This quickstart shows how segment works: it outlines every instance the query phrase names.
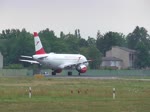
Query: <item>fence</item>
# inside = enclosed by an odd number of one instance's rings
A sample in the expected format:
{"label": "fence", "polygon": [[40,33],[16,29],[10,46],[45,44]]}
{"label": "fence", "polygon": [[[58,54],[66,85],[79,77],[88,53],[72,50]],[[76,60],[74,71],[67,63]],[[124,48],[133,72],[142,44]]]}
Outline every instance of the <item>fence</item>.
{"label": "fence", "polygon": [[[114,76],[150,76],[150,70],[88,70],[87,72],[82,75],[84,75],[96,77],[97,76],[105,77],[109,76],[108,77],[112,76],[116,77]],[[33,75],[33,71],[32,70],[22,69],[0,69],[0,76],[31,76]],[[62,72],[57,75],[67,76],[67,72],[68,72],[67,70],[63,70]],[[47,72],[50,76],[51,74],[51,70],[41,70],[41,73]],[[71,71],[74,72],[71,74],[75,75],[78,75],[78,72],[75,70]]]}
{"label": "fence", "polygon": [[26,76],[32,73],[29,72],[33,72],[31,70],[23,69],[0,69],[0,76]]}

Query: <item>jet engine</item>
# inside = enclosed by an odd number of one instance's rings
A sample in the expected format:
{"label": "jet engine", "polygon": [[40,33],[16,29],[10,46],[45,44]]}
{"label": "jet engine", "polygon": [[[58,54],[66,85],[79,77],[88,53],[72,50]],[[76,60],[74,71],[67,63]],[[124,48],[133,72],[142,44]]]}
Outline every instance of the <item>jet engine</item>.
{"label": "jet engine", "polygon": [[80,73],[85,73],[87,71],[87,67],[83,64],[79,64],[78,66],[77,64],[76,70]]}

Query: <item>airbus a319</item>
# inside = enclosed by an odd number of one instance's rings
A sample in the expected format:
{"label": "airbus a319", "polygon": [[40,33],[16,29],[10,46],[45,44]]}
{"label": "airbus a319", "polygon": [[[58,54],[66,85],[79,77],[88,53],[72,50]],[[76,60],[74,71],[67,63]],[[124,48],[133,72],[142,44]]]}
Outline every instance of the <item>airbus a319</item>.
{"label": "airbus a319", "polygon": [[80,76],[80,73],[85,73],[87,71],[87,67],[89,63],[88,62],[92,60],[87,60],[86,57],[80,54],[61,54],[51,53],[53,52],[49,53],[46,53],[43,47],[37,32],[34,32],[34,36],[35,52],[36,50],[35,55],[31,56],[23,56],[23,55],[20,57],[29,58],[27,59],[20,59],[20,61],[32,63],[44,65],[48,66],[51,70],[52,68],[52,75],[56,75],[56,73],[61,73],[63,69],[68,69],[68,75],[72,75],[72,69],[76,69],[78,72]]}

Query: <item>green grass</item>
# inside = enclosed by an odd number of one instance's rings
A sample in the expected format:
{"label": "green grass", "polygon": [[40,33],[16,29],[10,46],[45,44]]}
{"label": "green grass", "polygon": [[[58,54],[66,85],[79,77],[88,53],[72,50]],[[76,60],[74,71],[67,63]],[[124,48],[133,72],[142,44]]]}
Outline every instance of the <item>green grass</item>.
{"label": "green grass", "polygon": [[[82,79],[70,79],[58,78],[54,79],[49,78],[37,79],[29,77],[21,77],[9,78],[0,77],[0,108],[1,112],[149,112],[150,108],[150,81],[130,80],[125,80],[121,79],[114,80]],[[114,101],[112,98],[112,88],[116,87],[116,98]],[[30,85],[32,88],[32,98],[28,98],[28,89]]]}

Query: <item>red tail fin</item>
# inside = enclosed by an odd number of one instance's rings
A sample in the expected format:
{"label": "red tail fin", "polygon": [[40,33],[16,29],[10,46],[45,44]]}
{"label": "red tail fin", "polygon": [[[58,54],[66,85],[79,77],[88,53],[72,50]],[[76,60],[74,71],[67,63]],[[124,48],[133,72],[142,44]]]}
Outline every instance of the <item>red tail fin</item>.
{"label": "red tail fin", "polygon": [[39,37],[37,32],[34,32],[34,38],[35,48],[36,54],[46,54],[46,53],[42,45]]}

